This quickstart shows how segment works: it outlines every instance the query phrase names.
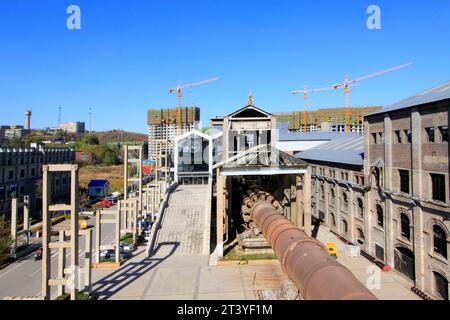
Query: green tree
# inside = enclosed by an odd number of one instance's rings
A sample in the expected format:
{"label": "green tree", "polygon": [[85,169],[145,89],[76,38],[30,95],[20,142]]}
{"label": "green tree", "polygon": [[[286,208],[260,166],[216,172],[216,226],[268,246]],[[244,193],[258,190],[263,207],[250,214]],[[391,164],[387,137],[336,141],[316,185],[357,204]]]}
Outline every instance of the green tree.
{"label": "green tree", "polygon": [[11,236],[10,232],[11,232],[9,223],[6,220],[4,215],[0,219],[0,265],[4,262],[10,257],[10,253],[12,242]]}

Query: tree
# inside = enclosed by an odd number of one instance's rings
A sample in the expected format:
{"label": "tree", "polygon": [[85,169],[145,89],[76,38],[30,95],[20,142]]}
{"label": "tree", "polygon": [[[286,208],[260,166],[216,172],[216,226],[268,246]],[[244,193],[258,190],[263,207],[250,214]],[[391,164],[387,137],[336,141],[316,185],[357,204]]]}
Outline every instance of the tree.
{"label": "tree", "polygon": [[10,255],[12,242],[10,226],[8,222],[6,220],[4,215],[0,219],[0,264],[1,264],[8,259],[9,259]]}

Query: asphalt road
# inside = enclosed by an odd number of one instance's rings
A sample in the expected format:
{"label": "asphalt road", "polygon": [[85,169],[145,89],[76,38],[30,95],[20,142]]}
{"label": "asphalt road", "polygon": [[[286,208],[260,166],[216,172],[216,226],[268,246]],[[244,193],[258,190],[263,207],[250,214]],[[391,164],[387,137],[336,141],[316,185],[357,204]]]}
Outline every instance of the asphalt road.
{"label": "asphalt road", "polygon": [[[39,296],[41,292],[41,271],[42,261],[34,261],[34,252],[16,261],[0,271],[0,300],[8,297],[31,296]],[[114,240],[114,224],[107,224],[102,227],[102,245],[110,245]],[[51,253],[51,265],[52,277],[57,277],[57,266],[58,258],[57,251],[55,248]],[[80,265],[83,265],[84,261],[84,249],[85,241],[84,236],[80,236],[79,242],[80,248],[79,256],[80,258]],[[95,226],[95,217],[91,217],[88,221],[88,226]],[[56,297],[57,292],[57,287],[52,287],[51,292],[52,298]],[[93,232],[93,250],[95,250],[95,232]],[[69,259],[71,253],[68,253],[66,259]],[[115,209],[111,206],[111,210]],[[52,239],[57,239],[57,237]]]}

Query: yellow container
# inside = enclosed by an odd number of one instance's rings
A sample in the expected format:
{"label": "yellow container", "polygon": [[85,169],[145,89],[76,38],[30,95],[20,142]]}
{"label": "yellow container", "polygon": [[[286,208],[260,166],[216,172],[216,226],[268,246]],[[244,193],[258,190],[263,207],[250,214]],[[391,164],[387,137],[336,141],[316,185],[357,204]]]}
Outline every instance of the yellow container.
{"label": "yellow container", "polygon": [[83,229],[87,229],[87,221],[85,220],[79,220],[79,223],[80,229],[85,230]]}
{"label": "yellow container", "polygon": [[330,255],[337,257],[338,255],[337,249],[337,245],[334,243],[327,243],[328,250]]}

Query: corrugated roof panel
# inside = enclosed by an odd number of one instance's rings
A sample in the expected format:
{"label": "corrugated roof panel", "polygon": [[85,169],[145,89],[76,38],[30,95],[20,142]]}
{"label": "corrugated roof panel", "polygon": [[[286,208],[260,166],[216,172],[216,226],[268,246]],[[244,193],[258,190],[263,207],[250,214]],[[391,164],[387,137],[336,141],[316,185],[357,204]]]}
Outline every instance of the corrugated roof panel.
{"label": "corrugated roof panel", "polygon": [[296,154],[295,157],[306,160],[310,160],[356,165],[361,166],[363,165],[364,149],[364,136],[360,135],[344,138],[338,138],[318,146]]}
{"label": "corrugated roof panel", "polygon": [[435,102],[443,100],[450,99],[450,81],[426,90],[419,93],[414,96],[407,98],[389,106],[383,109],[369,114],[365,117],[370,117],[370,116],[384,113],[411,107],[424,104]]}

